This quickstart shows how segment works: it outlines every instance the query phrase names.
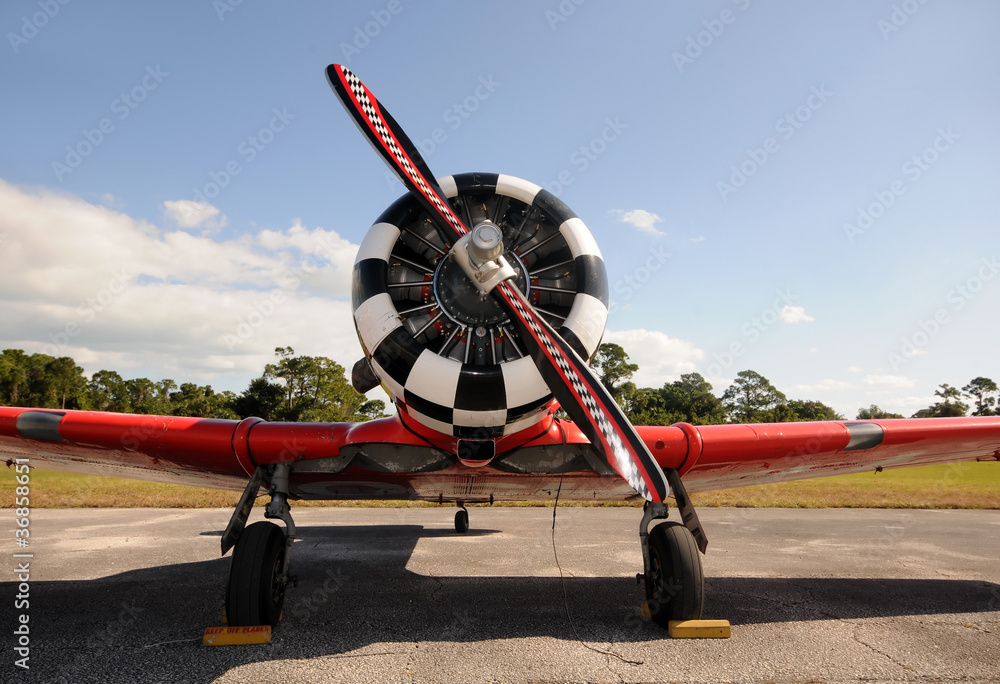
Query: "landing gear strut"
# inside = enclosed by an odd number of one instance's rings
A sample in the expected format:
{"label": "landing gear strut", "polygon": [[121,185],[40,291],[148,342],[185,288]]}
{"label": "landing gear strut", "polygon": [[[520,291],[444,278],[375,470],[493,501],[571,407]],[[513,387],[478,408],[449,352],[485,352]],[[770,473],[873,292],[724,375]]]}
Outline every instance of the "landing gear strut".
{"label": "landing gear strut", "polygon": [[234,626],[276,625],[280,618],[289,576],[290,553],[295,535],[295,527],[287,500],[290,464],[275,465],[270,475],[270,501],[265,508],[265,518],[280,519],[285,523],[285,533],[273,522],[259,521],[243,530],[249,511],[263,475],[263,468],[259,468],[248,485],[223,538],[223,554],[235,542],[226,591],[226,612],[228,623]]}
{"label": "landing gear strut", "polygon": [[639,531],[644,563],[644,573],[636,576],[644,585],[649,617],[665,628],[671,620],[693,620],[701,618],[704,595],[704,579],[699,547],[708,544],[696,515],[675,471],[668,471],[667,475],[685,523],[665,522],[649,528],[653,521],[667,518],[668,512],[666,503],[646,503]]}

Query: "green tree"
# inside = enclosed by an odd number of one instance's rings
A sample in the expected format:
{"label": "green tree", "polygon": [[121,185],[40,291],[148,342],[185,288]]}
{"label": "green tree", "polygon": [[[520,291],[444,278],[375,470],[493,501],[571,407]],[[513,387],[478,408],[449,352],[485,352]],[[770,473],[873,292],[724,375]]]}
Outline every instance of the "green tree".
{"label": "green tree", "polygon": [[900,419],[905,417],[902,414],[886,412],[876,405],[872,404],[867,408],[862,408],[858,410],[856,419],[861,420],[886,419]]}
{"label": "green tree", "polygon": [[836,412],[835,410],[821,402],[809,400],[805,401],[799,400],[791,400],[787,405],[793,416],[792,420],[797,421],[833,421],[844,420],[844,417]]}
{"label": "green tree", "polygon": [[[360,411],[367,402],[364,396],[354,390],[347,380],[344,368],[339,364],[326,357],[295,356],[292,347],[279,347],[274,350],[279,359],[278,363],[266,365],[263,378],[269,382],[279,380],[284,383],[283,406],[276,414],[278,419],[290,421],[331,422],[365,420],[368,416]],[[370,414],[378,405],[370,404],[367,409]]]}
{"label": "green tree", "polygon": [[994,415],[994,411],[990,408],[995,405],[996,401],[994,397],[990,396],[998,391],[998,387],[996,383],[990,379],[981,376],[974,379],[962,389],[966,396],[975,399],[976,410],[971,414],[974,416],[987,416]]}
{"label": "green tree", "polygon": [[778,421],[787,414],[782,409],[787,403],[785,395],[779,391],[763,376],[753,370],[746,370],[738,373],[734,383],[723,393],[722,402],[731,423],[754,423]]}
{"label": "green tree", "polygon": [[622,400],[623,385],[631,380],[632,375],[638,370],[639,366],[628,362],[629,357],[621,346],[613,343],[601,343],[591,364],[598,378],[611,395],[614,400],[620,404]]}
{"label": "green tree", "polygon": [[385,409],[386,405],[384,401],[376,399],[365,401],[358,410],[358,416],[354,417],[357,419],[368,420],[385,417]]}
{"label": "green tree", "polygon": [[945,383],[940,385],[938,390],[935,391],[935,395],[942,398],[944,401],[933,404],[930,408],[934,417],[950,417],[965,416],[968,410],[968,405],[960,401],[961,397],[960,390]]}
{"label": "green tree", "polygon": [[649,388],[638,388],[633,382],[626,382],[619,387],[620,395],[619,403],[629,420],[635,425],[668,425],[681,420],[681,415],[671,413],[667,410],[662,394],[657,390]]}
{"label": "green tree", "polygon": [[27,358],[23,350],[13,349],[5,349],[0,356],[0,401],[9,405],[19,405],[23,395],[27,393],[27,387],[29,380]]}
{"label": "green tree", "polygon": [[93,410],[127,413],[132,412],[126,383],[118,372],[106,370],[101,370],[94,373],[87,385],[87,407]]}
{"label": "green tree", "polygon": [[721,400],[712,393],[712,386],[698,373],[681,374],[679,380],[664,384],[659,391],[664,401],[665,413],[677,417],[670,422],[687,422],[695,425],[718,424],[726,422],[726,411]]}
{"label": "green tree", "polygon": [[231,392],[216,393],[210,386],[199,386],[194,383],[182,383],[178,391],[170,394],[170,415],[224,419],[234,419],[239,418],[231,406],[237,397]]}
{"label": "green tree", "polygon": [[128,397],[128,401],[131,412],[142,414],[162,414],[171,412],[169,402],[161,401],[159,388],[158,384],[146,378],[138,378],[125,381],[125,391]]}
{"label": "green tree", "polygon": [[74,408],[79,408],[84,399],[87,383],[83,368],[77,366],[74,360],[68,357],[61,357],[52,360],[48,366],[47,372],[57,400],[56,406],[61,409]]}
{"label": "green tree", "polygon": [[277,416],[283,405],[285,390],[282,385],[270,382],[266,377],[260,377],[252,380],[248,388],[241,393],[233,402],[233,408],[241,419],[253,416],[261,418],[268,421],[277,420]]}

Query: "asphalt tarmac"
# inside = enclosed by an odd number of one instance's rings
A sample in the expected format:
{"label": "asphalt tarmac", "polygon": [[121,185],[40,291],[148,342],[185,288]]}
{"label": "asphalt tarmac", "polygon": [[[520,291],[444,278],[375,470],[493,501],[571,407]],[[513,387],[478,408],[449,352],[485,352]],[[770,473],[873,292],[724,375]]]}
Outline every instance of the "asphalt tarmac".
{"label": "asphalt tarmac", "polygon": [[[708,535],[705,617],[732,621],[729,640],[673,640],[638,612],[643,594],[634,577],[641,569],[637,509],[559,508],[554,541],[564,580],[552,552],[552,509],[471,507],[471,532],[460,536],[453,531],[453,507],[434,509],[293,509],[301,540],[294,545],[293,570],[298,586],[290,587],[282,622],[268,646],[201,647],[203,628],[219,625],[229,557],[219,557],[220,536],[231,514],[226,510],[38,510],[31,512],[30,607],[10,610],[21,588],[13,575],[15,543],[9,542],[0,589],[5,636],[0,681],[11,682],[708,682],[1000,681],[1000,511],[934,511],[707,509],[699,511]],[[30,671],[15,667],[15,628],[21,613],[30,616]],[[6,509],[0,528],[14,538],[14,512]]]}

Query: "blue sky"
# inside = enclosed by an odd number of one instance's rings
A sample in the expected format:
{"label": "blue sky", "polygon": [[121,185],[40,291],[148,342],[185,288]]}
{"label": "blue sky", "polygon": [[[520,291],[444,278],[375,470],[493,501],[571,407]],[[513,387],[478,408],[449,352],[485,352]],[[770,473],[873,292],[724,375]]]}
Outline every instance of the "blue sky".
{"label": "blue sky", "polygon": [[434,172],[503,171],[556,191],[587,223],[605,252],[615,304],[605,339],[620,343],[640,366],[639,383],[656,386],[693,370],[707,376],[720,394],[740,369],[760,371],[791,398],[824,400],[850,418],[871,402],[908,415],[932,402],[938,383],[962,386],[978,375],[1000,378],[996,354],[1000,295],[998,79],[1000,5],[984,1],[706,2],[588,2],[424,3],[408,0],[345,3],[200,1],[130,3],[17,0],[0,8],[0,72],[5,96],[0,104],[0,345],[75,356],[89,373],[109,366],[128,376],[171,377],[240,391],[280,346],[333,357],[348,367],[360,354],[346,297],[353,252],[374,219],[401,191],[342,110],[323,78],[327,63],[344,62],[360,76],[424,150]]}

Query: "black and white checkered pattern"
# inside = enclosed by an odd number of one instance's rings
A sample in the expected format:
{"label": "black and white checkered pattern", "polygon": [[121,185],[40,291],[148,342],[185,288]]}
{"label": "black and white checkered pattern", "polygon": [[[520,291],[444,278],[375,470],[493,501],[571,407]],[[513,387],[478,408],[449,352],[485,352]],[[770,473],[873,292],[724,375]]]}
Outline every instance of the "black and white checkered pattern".
{"label": "black and white checkered pattern", "polygon": [[[641,495],[648,500],[652,499],[646,480],[659,475],[664,481],[656,487],[658,494],[664,494],[669,488],[661,471],[614,403],[570,347],[543,321],[538,317],[513,284],[503,282],[497,288],[519,324],[523,336],[532,339],[534,348],[543,347],[549,359],[536,358],[539,369],[556,395],[565,397],[564,408],[580,417],[581,427],[593,441],[597,441],[622,477]],[[341,99],[350,110],[367,125],[366,134],[411,192],[432,211],[436,211],[450,229],[452,242],[469,231],[446,203],[439,188],[429,175],[415,167],[401,145],[415,151],[413,144],[401,129],[395,131],[387,112],[384,118],[377,102],[360,80],[346,67],[340,66],[342,86],[346,86],[354,96],[350,103],[342,94]],[[618,425],[613,425],[586,383],[574,369],[569,359],[574,360],[593,386],[603,392],[601,400],[609,410],[618,411]],[[406,328],[397,328],[385,338],[401,345],[398,334]],[[621,432],[627,427],[629,432],[624,433],[631,443],[631,451],[623,444]],[[398,359],[385,359],[395,366],[395,376],[400,376]],[[646,470],[645,479],[638,470],[639,459]],[[400,405],[403,410],[407,405],[404,388]],[[406,377],[395,377],[396,381],[406,386]],[[376,368],[386,365],[375,358]],[[495,425],[499,415],[489,419]],[[598,303],[606,312],[606,302]],[[418,156],[418,165],[424,165]]]}
{"label": "black and white checkered pattern", "polygon": [[[352,289],[355,325],[373,368],[400,408],[421,424],[443,434],[469,438],[500,437],[530,429],[548,415],[547,405],[554,399],[531,358],[509,361],[494,367],[464,365],[453,359],[444,359],[423,348],[402,324],[386,287],[392,252],[400,240],[408,221],[413,220],[416,200],[408,194],[388,208],[376,221],[362,242],[355,265]],[[462,174],[438,179],[447,199],[466,193],[479,196],[491,193],[506,197],[518,196],[530,201],[533,195],[526,181],[505,176],[499,184],[497,174]]]}
{"label": "black and white checkered pattern", "polygon": [[[607,447],[619,473],[639,495],[648,500],[650,496],[648,485],[640,474],[636,464],[622,442],[617,431],[568,360],[566,354],[573,352],[560,349],[553,334],[544,328],[542,322],[533,311],[524,305],[519,292],[507,283],[502,283],[500,287],[502,293],[554,361],[562,375],[566,378],[591,418],[590,423],[596,426]],[[573,402],[563,402],[563,407],[572,413]]]}
{"label": "black and white checkered pattern", "polygon": [[[422,173],[415,169],[406,153],[400,149],[396,141],[396,137],[383,117],[375,99],[360,80],[346,66],[340,66],[347,84],[356,98],[366,120],[377,134],[383,146],[407,174],[409,182],[417,187],[421,193],[436,209],[452,228],[456,239],[468,232],[465,226],[434,189],[429,186]],[[405,137],[400,130],[399,135]],[[402,179],[405,185],[407,179]]]}

